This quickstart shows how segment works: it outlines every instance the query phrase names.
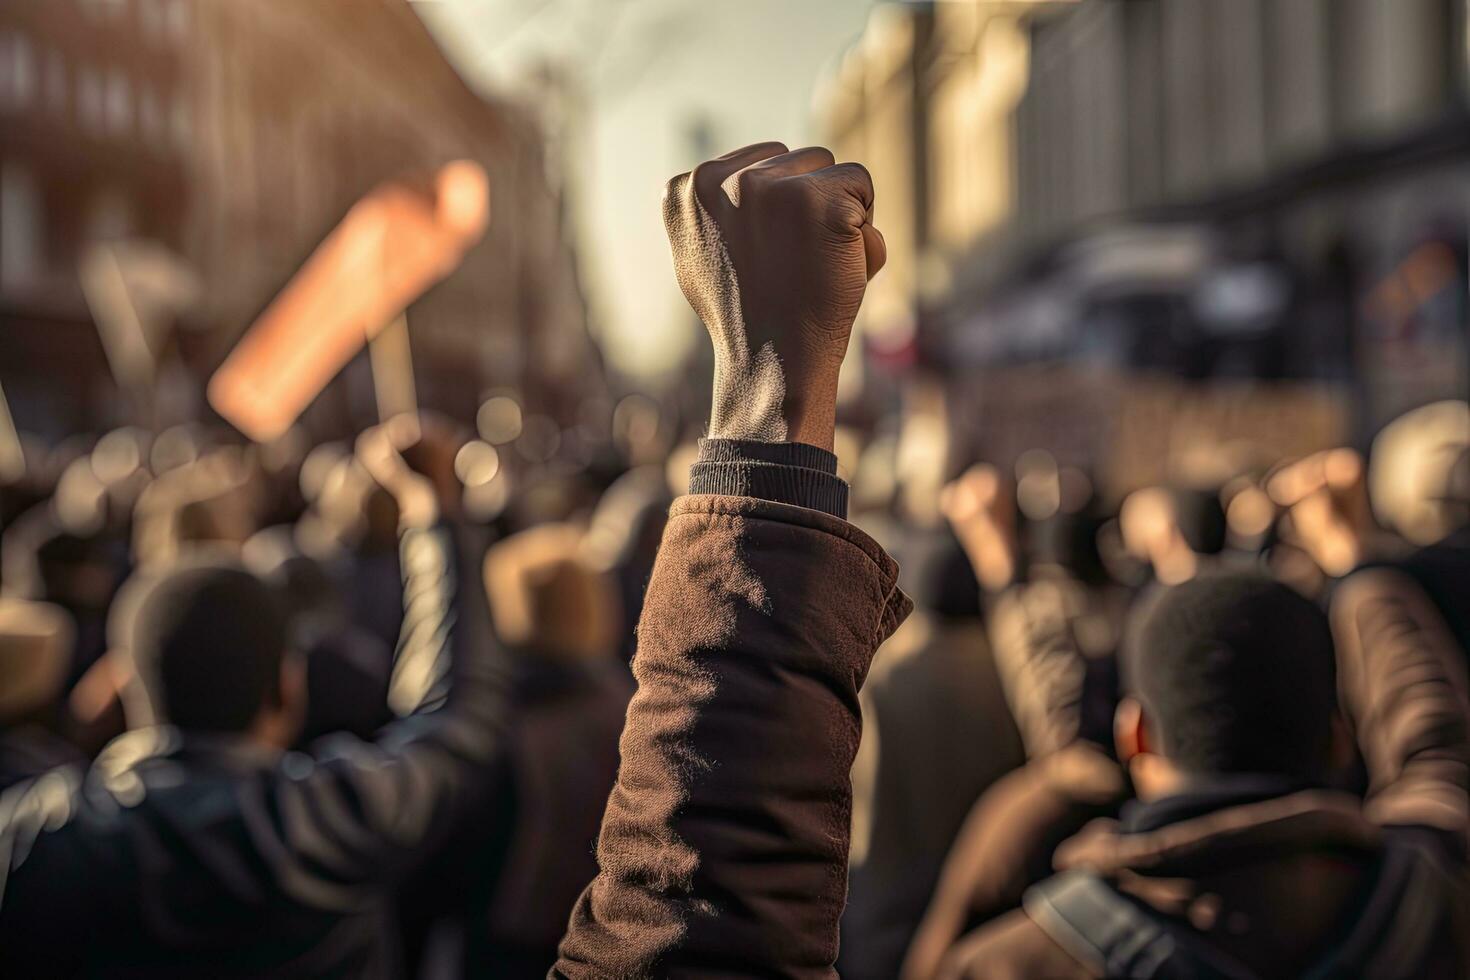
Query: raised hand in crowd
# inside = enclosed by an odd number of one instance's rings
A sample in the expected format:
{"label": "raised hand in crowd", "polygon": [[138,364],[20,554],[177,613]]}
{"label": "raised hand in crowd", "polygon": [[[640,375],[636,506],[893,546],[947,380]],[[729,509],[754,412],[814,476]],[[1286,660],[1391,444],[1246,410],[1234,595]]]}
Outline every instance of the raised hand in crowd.
{"label": "raised hand in crowd", "polygon": [[978,579],[986,591],[997,592],[1009,586],[1016,576],[1018,557],[1015,520],[1015,502],[1006,491],[996,466],[983,463],[973,466],[943,488],[939,503],[940,509],[964,548]]}
{"label": "raised hand in crowd", "polygon": [[680,288],[709,331],[715,352],[714,393],[709,432],[710,437],[800,442],[831,449],[838,373],[867,283],[887,261],[883,237],[873,224],[873,186],[865,167],[856,163],[835,164],[831,151],[818,146],[789,151],[780,142],[754,144],[705,163],[668,181],[662,209]]}
{"label": "raised hand in crowd", "polygon": [[647,594],[633,667],[639,683],[622,737],[620,778],[608,803],[598,847],[600,873],[575,907],[555,977],[832,975],[845,892],[852,791],[849,776],[861,730],[857,693],[876,649],[911,608],[897,586],[897,567],[878,545],[846,520],[846,493],[831,452],[837,374],[867,278],[883,264],[882,239],[870,225],[873,189],[862,167],[835,164],[826,149],[795,151],[767,142],[732,153],[670,181],[663,206],[680,284],[709,327],[716,349],[716,378],[710,432],[691,471],[690,494],[675,502]]}

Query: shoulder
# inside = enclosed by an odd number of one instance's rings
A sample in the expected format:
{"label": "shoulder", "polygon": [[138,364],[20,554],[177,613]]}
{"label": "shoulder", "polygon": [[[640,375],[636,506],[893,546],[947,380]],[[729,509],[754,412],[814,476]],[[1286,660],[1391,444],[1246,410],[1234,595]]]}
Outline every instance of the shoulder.
{"label": "shoulder", "polygon": [[8,861],[0,867],[0,883],[27,862],[43,838],[63,832],[71,827],[83,805],[82,792],[85,771],[79,766],[66,766],[20,782],[0,793],[0,853],[8,855]]}

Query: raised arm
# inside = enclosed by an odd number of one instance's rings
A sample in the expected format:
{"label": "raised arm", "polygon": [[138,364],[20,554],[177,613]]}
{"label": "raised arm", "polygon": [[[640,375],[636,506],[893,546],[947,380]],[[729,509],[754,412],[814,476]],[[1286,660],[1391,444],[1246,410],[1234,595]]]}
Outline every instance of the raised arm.
{"label": "raised arm", "polygon": [[845,520],[845,495],[831,452],[837,374],[866,281],[883,261],[881,238],[870,224],[872,188],[863,168],[834,164],[830,152],[761,143],[704,165],[670,182],[663,207],[681,287],[710,330],[717,352],[711,431],[692,473],[691,494],[675,503],[646,599],[634,668],[639,684],[621,741],[622,767],[607,809],[598,848],[600,873],[576,906],[553,976],[831,976],[845,891],[851,795],[848,775],[859,740],[858,692],[874,651],[908,611],[891,558]]}
{"label": "raised arm", "polygon": [[1339,666],[1339,683],[1344,709],[1353,726],[1369,775],[1368,815],[1379,824],[1421,826],[1446,832],[1462,844],[1470,808],[1470,701],[1467,697],[1465,655],[1453,638],[1440,613],[1418,585],[1404,573],[1387,568],[1370,568],[1355,573],[1340,585],[1332,601],[1331,618]]}
{"label": "raised arm", "polygon": [[[369,743],[350,736],[328,736],[313,745],[310,755],[289,757],[273,787],[267,812],[278,815],[270,824],[282,837],[282,847],[270,849],[292,864],[283,875],[309,903],[342,901],[360,884],[373,884],[409,873],[443,834],[498,786],[507,724],[508,665],[493,636],[479,570],[485,546],[480,534],[456,521],[448,508],[452,479],[441,465],[420,466],[424,474],[410,469],[384,429],[372,430],[359,444],[359,457],[398,502],[403,524],[400,541],[405,613],[389,697],[400,717]],[[434,438],[428,433],[409,455],[452,459],[452,449],[427,444]]]}

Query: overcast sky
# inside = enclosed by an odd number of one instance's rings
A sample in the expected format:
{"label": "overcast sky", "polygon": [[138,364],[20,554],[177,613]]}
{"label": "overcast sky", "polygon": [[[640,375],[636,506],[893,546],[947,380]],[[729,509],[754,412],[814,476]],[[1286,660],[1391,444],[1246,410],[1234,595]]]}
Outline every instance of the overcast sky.
{"label": "overcast sky", "polygon": [[552,59],[581,79],[589,113],[587,187],[578,208],[586,230],[582,260],[591,297],[605,327],[604,348],[619,366],[654,371],[676,360],[689,340],[690,314],[675,286],[657,205],[664,179],[695,163],[689,134],[694,119],[708,119],[716,152],[765,139],[779,139],[793,147],[814,141],[810,101],[820,74],[862,30],[870,0],[422,0],[415,5],[467,79],[491,86],[513,81],[538,60]]}

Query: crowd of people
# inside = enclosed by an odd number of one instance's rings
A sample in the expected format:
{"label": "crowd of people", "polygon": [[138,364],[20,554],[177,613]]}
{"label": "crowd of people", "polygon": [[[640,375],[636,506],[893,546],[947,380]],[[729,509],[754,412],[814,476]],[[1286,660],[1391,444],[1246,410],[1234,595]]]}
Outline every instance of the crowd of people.
{"label": "crowd of people", "polygon": [[451,420],[425,413],[369,427],[351,444],[247,446],[222,427],[119,431],[49,447],[27,440],[25,470],[0,489],[0,969],[5,977],[815,977],[1456,977],[1470,976],[1465,894],[1470,781],[1470,406],[1444,401],[1415,410],[1380,432],[1366,458],[1344,447],[1286,461],[1245,453],[1111,501],[1091,475],[1039,451],[962,471],[936,502],[944,524],[924,526],[896,496],[852,495],[836,471],[836,381],[866,284],[887,258],[867,172],[822,148],[745,147],[670,180],[662,205],[679,283],[716,349],[709,427],[679,488],[648,466],[566,499],[557,512],[509,507],[487,522],[468,509],[455,461],[467,438]]}

